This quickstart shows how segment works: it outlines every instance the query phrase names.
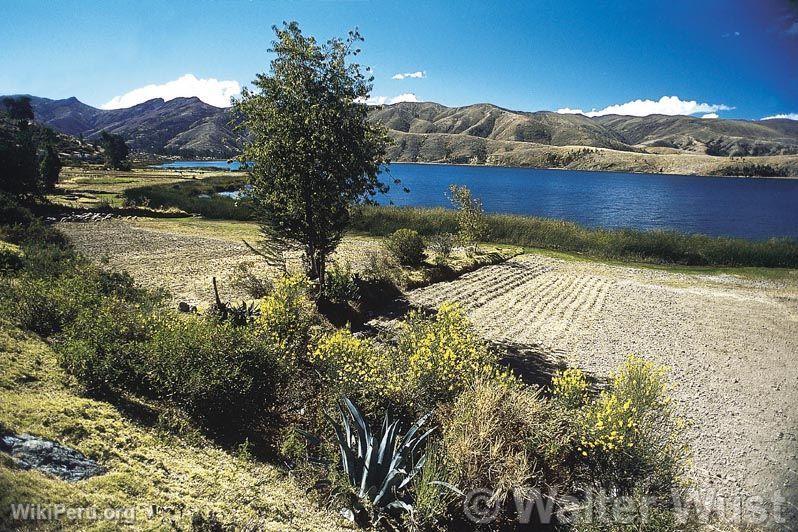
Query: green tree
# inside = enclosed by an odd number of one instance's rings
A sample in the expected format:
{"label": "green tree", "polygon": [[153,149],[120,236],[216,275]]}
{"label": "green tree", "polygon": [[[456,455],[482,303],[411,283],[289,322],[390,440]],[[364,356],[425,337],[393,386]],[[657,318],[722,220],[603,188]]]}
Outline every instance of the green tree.
{"label": "green tree", "polygon": [[0,191],[4,192],[23,199],[30,199],[41,194],[42,188],[37,157],[37,146],[33,129],[26,120],[13,121],[7,118],[11,115],[0,116]]}
{"label": "green tree", "polygon": [[362,38],[357,31],[350,31],[347,39],[334,39],[320,45],[313,37],[303,35],[297,23],[291,21],[281,28],[273,27],[277,37],[270,52],[275,54],[269,73],[259,74],[253,82],[254,90],[245,89],[240,99],[234,102],[242,130],[247,131],[247,141],[240,160],[255,162],[250,174],[252,193],[259,220],[267,233],[274,234],[303,250],[306,258],[307,272],[311,278],[318,278],[323,286],[327,258],[339,242],[350,219],[350,212],[354,204],[389,188],[378,179],[379,167],[386,162],[385,154],[388,140],[384,129],[368,122],[365,102],[369,96],[373,78],[367,77],[359,64],[349,61],[361,51],[355,47]]}
{"label": "green tree", "polygon": [[132,167],[128,159],[129,149],[123,138],[118,135],[112,134],[102,131],[100,144],[104,150],[106,163],[110,168],[121,170],[128,170]]}
{"label": "green tree", "polygon": [[458,236],[462,244],[470,252],[476,251],[477,244],[487,236],[488,228],[487,221],[482,204],[481,199],[473,197],[472,193],[468,187],[452,184],[450,187],[450,199],[457,210],[458,214],[457,218],[459,231]]}
{"label": "green tree", "polygon": [[31,103],[31,98],[27,96],[22,96],[14,98],[8,97],[3,98],[2,102],[9,116],[15,120],[22,120],[26,121],[34,119],[34,112]]}
{"label": "green tree", "polygon": [[49,143],[45,146],[43,155],[40,162],[39,169],[40,174],[43,184],[46,188],[51,189],[57,184],[62,164],[55,146],[51,143]]}

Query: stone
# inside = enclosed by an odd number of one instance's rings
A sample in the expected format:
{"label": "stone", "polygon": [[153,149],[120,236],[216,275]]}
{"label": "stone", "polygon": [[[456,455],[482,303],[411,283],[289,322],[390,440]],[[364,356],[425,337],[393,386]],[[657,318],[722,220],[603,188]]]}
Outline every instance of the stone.
{"label": "stone", "polygon": [[0,450],[10,455],[17,466],[23,469],[35,469],[70,482],[81,480],[104,473],[105,469],[100,464],[77,451],[53,441],[25,434],[13,435],[0,436]]}

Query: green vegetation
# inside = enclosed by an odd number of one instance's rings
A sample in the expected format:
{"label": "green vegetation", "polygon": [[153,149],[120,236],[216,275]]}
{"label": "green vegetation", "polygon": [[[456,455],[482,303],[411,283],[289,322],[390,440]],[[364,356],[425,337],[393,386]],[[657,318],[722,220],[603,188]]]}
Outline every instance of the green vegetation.
{"label": "green vegetation", "polygon": [[461,244],[472,253],[476,250],[477,244],[481,241],[485,240],[488,234],[488,229],[487,222],[481,200],[474,197],[469,189],[465,186],[460,186],[454,184],[450,186],[450,198],[452,203],[455,207],[457,213],[458,231],[458,238]]}
{"label": "green vegetation", "polygon": [[[373,432],[363,414],[346,396],[343,400],[344,406],[339,405],[340,426],[331,417],[327,417],[334,426],[344,471],[353,489],[355,521],[376,522],[385,514],[412,513],[410,484],[423,466],[426,459],[424,453],[425,441],[435,429],[421,428],[431,415],[427,414],[412,424],[405,434],[400,434],[400,419],[393,419],[386,413],[380,433]],[[368,508],[361,507],[362,500],[370,503]],[[365,513],[364,518],[358,519],[360,513]]]}
{"label": "green vegetation", "polygon": [[236,113],[242,118],[241,129],[247,132],[247,140],[240,160],[255,162],[250,174],[256,218],[270,234],[295,245],[304,252],[308,276],[324,285],[327,258],[340,242],[349,221],[351,205],[364,197],[388,190],[378,179],[380,166],[386,161],[387,138],[383,129],[367,121],[368,107],[361,102],[369,98],[372,83],[359,64],[350,62],[350,58],[360,53],[355,44],[363,40],[357,31],[350,32],[346,40],[333,39],[320,46],[314,38],[304,36],[295,21],[274,29],[277,38],[272,44],[275,57],[271,62],[269,74],[260,74],[253,83],[256,93],[245,89],[235,107]]}
{"label": "green vegetation", "polygon": [[41,197],[57,183],[61,165],[55,146],[55,133],[50,129],[33,124],[34,114],[28,97],[4,98],[0,107],[0,193],[27,200]]}
{"label": "green vegetation", "polygon": [[[578,253],[598,258],[657,263],[670,263],[686,265],[749,266],[795,268],[798,264],[798,244],[790,239],[772,239],[764,242],[700,235],[689,235],[671,231],[658,231],[591,229],[566,221],[511,215],[487,215],[488,241],[493,243]],[[385,237],[400,228],[412,228],[422,235],[429,236],[441,233],[456,233],[459,228],[457,212],[444,209],[427,209],[400,207],[362,206],[353,218],[350,227],[353,232]]]}
{"label": "green vegetation", "polygon": [[425,243],[423,239],[415,230],[402,228],[397,230],[388,237],[384,243],[385,248],[402,266],[419,266],[423,261],[425,257]]}
{"label": "green vegetation", "polygon": [[[297,476],[312,485],[324,478],[330,489],[311,493],[321,505],[337,511],[342,505],[388,527],[453,526],[464,521],[461,493],[475,487],[491,488],[498,508],[497,524],[511,524],[514,498],[533,488],[578,493],[593,486],[657,500],[657,511],[667,511],[670,489],[680,482],[684,457],[679,421],[666,395],[662,369],[632,358],[599,396],[589,392],[578,374],[564,374],[555,384],[550,398],[499,364],[501,354],[485,345],[457,305],[443,304],[434,315],[411,312],[390,342],[354,336],[347,328],[335,329],[323,320],[311,299],[311,285],[301,277],[280,277],[262,298],[248,320],[223,319],[216,308],[181,314],[160,306],[158,296],[137,288],[129,276],[103,270],[74,253],[58,234],[29,217],[25,228],[6,226],[1,234],[18,260],[2,274],[2,330],[32,330],[51,340],[57,361],[88,395],[128,409],[130,404],[150,405],[164,438],[212,438],[231,452],[239,448],[256,472],[268,467],[260,461],[279,457],[297,465]],[[138,461],[120,463],[124,455],[114,439],[97,447],[80,447],[99,438],[93,425],[53,436],[71,442],[111,466],[112,471],[90,482],[106,486],[126,470],[126,482],[156,490],[140,477]],[[360,407],[349,406],[349,435],[334,432],[325,418],[344,394]],[[206,511],[212,503],[191,497],[192,511]],[[335,463],[339,444],[346,459],[340,470],[322,465]],[[421,418],[431,411],[434,430],[420,430]],[[226,513],[213,519],[240,525],[237,515]],[[372,442],[368,431],[382,421],[383,429]],[[267,509],[252,509],[260,520],[274,515]],[[3,466],[0,470],[6,479],[21,475]],[[93,408],[109,408],[98,401],[79,399]],[[0,413],[21,408],[17,398]],[[36,433],[53,434],[32,422]],[[146,456],[164,447],[149,440],[153,448]],[[402,512],[417,505],[421,514]],[[354,429],[365,448],[352,439]],[[423,455],[433,461],[426,468]],[[16,489],[13,497],[27,496]]]}
{"label": "green vegetation", "polygon": [[[527,216],[488,214],[481,218],[485,226],[483,242],[579,254],[589,257],[630,262],[692,266],[707,266],[793,268],[798,267],[798,245],[793,239],[774,239],[759,241],[665,231],[646,231],[630,229],[589,229],[572,222]],[[240,176],[207,178],[174,185],[156,185],[128,190],[125,194],[133,203],[151,197],[149,205],[158,208],[176,207],[182,210],[216,219],[251,220],[252,213],[245,200],[237,202],[220,196],[204,198],[198,195],[239,188],[243,183]],[[447,234],[461,235],[463,212],[449,209],[359,205],[352,213],[347,230],[359,234],[386,237],[400,229],[411,229],[434,242],[441,234],[447,240]],[[443,245],[443,251],[450,247]]]}
{"label": "green vegetation", "polygon": [[129,153],[129,149],[123,137],[103,131],[102,130],[100,142],[104,150],[106,165],[110,168],[116,170],[131,170],[131,163],[128,158]]}
{"label": "green vegetation", "polygon": [[209,176],[200,180],[184,180],[180,182],[168,184],[158,184],[126,189],[123,193],[125,198],[125,204],[129,206],[145,206],[157,209],[176,208],[188,213],[198,214],[210,219],[242,220],[249,220],[253,218],[252,208],[246,199],[238,200],[218,195],[218,192],[232,191],[242,189],[244,185],[244,177],[239,175],[229,176]]}

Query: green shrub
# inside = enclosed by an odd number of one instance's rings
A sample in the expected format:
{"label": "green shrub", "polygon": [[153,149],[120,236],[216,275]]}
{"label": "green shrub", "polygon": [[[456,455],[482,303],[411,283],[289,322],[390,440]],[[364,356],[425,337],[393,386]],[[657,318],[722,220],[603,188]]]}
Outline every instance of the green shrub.
{"label": "green shrub", "polygon": [[688,450],[684,442],[684,421],[677,415],[668,395],[665,368],[631,355],[613,376],[609,387],[593,402],[585,406],[581,418],[581,441],[580,452],[591,469],[595,484],[622,494],[630,494],[636,489],[642,489],[649,494],[669,497],[672,490],[678,486],[686,465]]}
{"label": "green shrub", "polygon": [[399,389],[399,374],[394,368],[392,352],[387,348],[380,347],[370,340],[357,338],[345,329],[339,329],[333,333],[322,337],[318,342],[310,357],[315,369],[319,371],[326,396],[336,402],[341,395],[349,397],[363,408],[369,416],[382,409],[388,405],[388,398],[395,397]]}
{"label": "green shrub", "polygon": [[[788,268],[798,267],[798,243],[792,239],[780,238],[758,241],[655,230],[647,231],[628,229],[609,230],[605,229],[589,229],[568,221],[525,216],[492,214],[486,216],[489,235],[486,240],[495,243],[582,253],[601,258],[692,265],[783,267]],[[353,231],[385,237],[400,228],[410,228],[427,237],[444,232],[455,233],[458,229],[457,213],[453,210],[382,206],[363,206],[354,213],[350,226]]]}
{"label": "green shrub", "polygon": [[417,231],[410,229],[399,229],[392,234],[384,243],[386,249],[401,265],[408,266],[418,266],[424,261],[425,244],[423,238],[419,235]]}
{"label": "green shrub", "polygon": [[460,307],[456,304],[444,303],[438,309],[434,317],[429,318],[416,311],[410,313],[399,334],[397,355],[403,373],[401,390],[408,395],[407,403],[418,409],[429,409],[440,403],[449,403],[469,385],[479,379],[486,378],[495,380],[503,385],[511,385],[514,379],[511,373],[498,367],[498,356],[488,348],[474,330]]}
{"label": "green shrub", "polygon": [[124,389],[152,395],[148,378],[151,367],[148,357],[149,342],[154,332],[155,324],[140,306],[130,304],[117,298],[107,298],[96,308],[83,309],[75,320],[66,329],[61,342],[55,345],[62,366],[80,382],[91,393],[107,396],[116,390]]}
{"label": "green shrub", "polygon": [[336,303],[342,303],[356,301],[359,299],[359,291],[356,279],[352,273],[350,264],[348,263],[344,266],[340,266],[337,262],[333,262],[326,271],[323,295],[327,300]]}
{"label": "green shrub", "polygon": [[257,428],[258,422],[273,413],[278,397],[277,391],[285,377],[277,346],[263,341],[252,327],[239,327],[227,322],[222,323],[194,315],[180,316],[167,312],[158,316],[148,350],[148,376],[150,391],[154,396],[172,401],[206,426],[213,429],[241,430],[247,428]]}
{"label": "green shrub", "polygon": [[565,370],[556,372],[552,380],[552,390],[554,398],[562,404],[565,408],[572,409],[577,409],[582,407],[588,400],[588,385],[584,374],[579,368],[570,368]]}
{"label": "green shrub", "polygon": [[297,276],[287,276],[275,281],[274,288],[268,296],[260,301],[260,316],[256,319],[255,327],[259,335],[275,347],[288,364],[295,364],[306,359],[307,351],[311,336],[311,328],[317,321],[314,304],[308,296],[310,285],[305,277]]}
{"label": "green shrub", "polygon": [[431,236],[429,240],[429,249],[436,255],[435,259],[437,263],[444,264],[448,261],[454,248],[455,240],[455,235],[448,233],[442,233]]}
{"label": "green shrub", "polygon": [[22,253],[19,246],[0,241],[0,273],[13,271],[22,267],[23,261]]}

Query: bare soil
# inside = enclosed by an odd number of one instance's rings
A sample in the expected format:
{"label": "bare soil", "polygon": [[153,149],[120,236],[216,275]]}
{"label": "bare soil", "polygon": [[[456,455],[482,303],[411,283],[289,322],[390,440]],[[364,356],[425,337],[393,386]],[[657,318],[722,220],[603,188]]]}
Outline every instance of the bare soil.
{"label": "bare soil", "polygon": [[780,280],[754,279],[728,275],[695,275],[582,261],[568,261],[528,254],[499,265],[487,267],[452,282],[436,284],[407,294],[411,304],[433,308],[445,300],[459,300],[486,339],[529,346],[548,356],[582,368],[603,379],[631,353],[667,365],[673,385],[672,395],[688,418],[694,459],[694,476],[701,490],[714,490],[727,500],[756,495],[770,501],[777,492],[789,502],[792,518],[798,518],[795,506],[798,481],[798,281],[788,276]]}

